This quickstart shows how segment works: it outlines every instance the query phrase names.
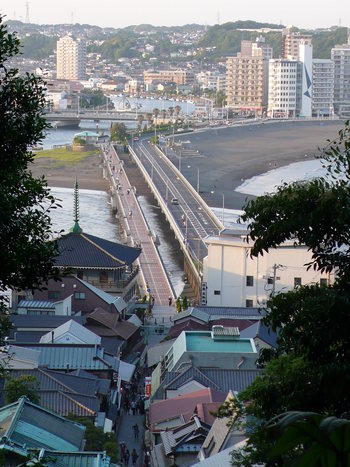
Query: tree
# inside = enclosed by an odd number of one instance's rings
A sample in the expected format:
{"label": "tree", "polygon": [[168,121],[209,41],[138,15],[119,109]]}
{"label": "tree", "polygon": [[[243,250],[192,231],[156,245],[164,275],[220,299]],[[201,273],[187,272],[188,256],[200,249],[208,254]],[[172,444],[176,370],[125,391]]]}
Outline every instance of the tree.
{"label": "tree", "polygon": [[110,132],[112,141],[117,141],[124,142],[128,135],[126,126],[122,123],[115,123],[111,126],[111,130]]}
{"label": "tree", "polygon": [[[58,252],[56,243],[53,239],[52,225],[49,212],[57,206],[44,178],[35,178],[29,169],[35,157],[29,148],[41,142],[48,127],[43,115],[46,103],[43,80],[28,73],[22,78],[16,68],[12,68],[7,62],[19,54],[19,41],[14,34],[9,34],[0,15],[0,119],[1,123],[0,142],[0,204],[1,208],[0,223],[0,289],[27,289],[40,288],[47,279],[58,276],[58,270],[54,265],[54,259]],[[0,300],[0,310],[4,309],[4,302]]]}
{"label": "tree", "polygon": [[161,112],[161,116],[163,120],[166,118],[166,113],[167,113],[165,109],[162,109]]}
{"label": "tree", "polygon": [[20,397],[25,396],[29,398],[33,403],[39,403],[39,394],[38,396],[39,385],[37,379],[33,376],[27,375],[23,375],[17,378],[7,377],[6,376],[5,394],[5,399],[7,404],[9,404],[17,401]]}
{"label": "tree", "polygon": [[[348,330],[350,325],[350,219],[350,132],[348,121],[345,128],[339,132],[339,137],[326,147],[320,157],[326,172],[325,176],[314,180],[281,185],[274,194],[265,195],[247,203],[242,220],[248,223],[250,233],[249,237],[253,240],[252,255],[257,256],[289,239],[294,239],[296,245],[301,244],[308,246],[312,254],[312,260],[308,266],[316,270],[337,273],[336,282],[323,287],[316,285],[302,286],[292,291],[273,295],[268,302],[264,323],[274,331],[279,330],[277,350],[261,351],[259,363],[265,367],[265,374],[255,380],[253,384],[240,394],[239,401],[223,408],[223,413],[230,414],[234,423],[246,413],[253,421],[247,447],[243,452],[234,453],[234,465],[249,465],[267,462],[270,449],[275,441],[266,428],[270,419],[286,411],[310,411],[338,417],[347,417],[350,412],[350,401],[348,396],[350,381],[350,338]],[[277,461],[269,461],[269,465],[283,465]],[[286,465],[294,465],[289,457]]]}
{"label": "tree", "polygon": [[181,111],[181,107],[178,105],[176,105],[175,108],[175,114],[176,118],[178,118]]}
{"label": "tree", "polygon": [[150,113],[146,113],[146,118],[148,125],[150,125],[152,118],[152,114]]}
{"label": "tree", "polygon": [[168,110],[168,111],[170,118],[172,118],[174,114],[174,109],[173,107],[169,107]]}
{"label": "tree", "polygon": [[140,129],[142,128],[142,124],[144,119],[144,117],[141,113],[139,116],[138,114],[138,125]]}
{"label": "tree", "polygon": [[157,126],[157,121],[159,113],[159,109],[158,108],[154,108],[153,110],[153,114],[155,121],[155,126]]}

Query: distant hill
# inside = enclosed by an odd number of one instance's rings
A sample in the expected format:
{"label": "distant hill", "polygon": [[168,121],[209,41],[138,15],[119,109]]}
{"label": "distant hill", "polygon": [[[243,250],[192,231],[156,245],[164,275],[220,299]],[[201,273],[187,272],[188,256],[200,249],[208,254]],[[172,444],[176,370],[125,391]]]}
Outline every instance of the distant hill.
{"label": "distant hill", "polygon": [[[259,33],[248,31],[241,31],[238,29],[257,29],[264,28],[277,29],[283,27],[279,25],[266,23],[258,23],[251,21],[237,21],[211,27],[199,41],[198,46],[204,48],[200,55],[209,59],[218,60],[222,59],[223,57],[235,55],[240,51],[240,45],[242,39],[255,41]],[[347,28],[332,27],[331,30],[299,30],[297,27],[292,30],[310,34],[313,36],[313,54],[314,58],[331,58],[331,48],[338,44],[346,43],[347,37]],[[281,50],[281,33],[276,31],[262,34],[266,38],[266,42],[274,48],[274,57],[279,58]]]}

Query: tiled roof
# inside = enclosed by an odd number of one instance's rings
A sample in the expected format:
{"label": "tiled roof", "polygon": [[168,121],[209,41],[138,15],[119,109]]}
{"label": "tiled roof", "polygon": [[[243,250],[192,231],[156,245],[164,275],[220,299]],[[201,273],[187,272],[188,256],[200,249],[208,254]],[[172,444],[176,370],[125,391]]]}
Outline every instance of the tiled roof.
{"label": "tiled roof", "polygon": [[108,269],[112,269],[131,264],[137,259],[141,252],[141,249],[126,246],[84,233],[70,233],[59,238],[58,241],[59,254],[55,261],[57,266],[68,267]]}
{"label": "tiled roof", "polygon": [[194,308],[211,316],[211,320],[215,316],[229,316],[238,318],[253,319],[261,319],[267,313],[262,309],[258,308],[230,307],[217,307],[203,306],[199,306]]}
{"label": "tiled roof", "polygon": [[72,319],[80,324],[84,324],[87,319],[83,316],[52,316],[48,315],[43,318],[43,316],[27,315],[15,315],[11,314],[9,319],[13,326],[22,330],[25,328],[34,328],[38,329],[51,330]]}
{"label": "tiled roof", "polygon": [[40,351],[39,364],[40,367],[46,367],[53,370],[64,370],[68,368],[71,370],[77,369],[92,370],[117,370],[118,362],[116,358],[105,353],[103,348],[97,346],[85,345],[42,344],[32,345],[30,344],[25,346],[25,349],[29,347],[34,350]]}
{"label": "tiled roof", "polygon": [[[165,454],[168,455],[175,452],[177,448],[186,442],[190,442],[190,444],[197,444],[195,440],[198,436],[205,437],[209,430],[207,426],[202,424],[198,417],[194,416],[192,420],[172,430],[162,431],[160,435],[164,448]],[[188,452],[193,451],[193,446],[189,451],[185,450]]]}
{"label": "tiled roof", "polygon": [[62,416],[68,416],[70,413],[79,416],[86,417],[93,417],[99,409],[99,401],[95,396],[91,396],[52,390],[47,390],[43,391],[37,391],[40,398],[40,405],[45,407]]}
{"label": "tiled roof", "polygon": [[44,450],[43,455],[43,459],[42,459],[47,467],[111,467],[110,458],[105,453],[91,452],[86,451],[82,452],[61,452]]}
{"label": "tiled roof", "polygon": [[55,303],[53,302],[48,301],[32,300],[21,300],[18,304],[18,308],[22,308],[41,309],[55,309]]}
{"label": "tiled roof", "polygon": [[112,313],[101,308],[97,308],[91,313],[87,315],[87,322],[86,327],[95,333],[101,336],[113,336],[120,337],[125,340],[128,340],[138,329],[134,324],[124,321],[122,321],[117,313]]}
{"label": "tiled roof", "polygon": [[150,404],[149,413],[149,423],[151,425],[179,416],[184,413],[193,412],[198,403],[211,402],[224,402],[226,395],[220,392],[207,388],[203,390],[194,392],[169,399],[155,402]]}
{"label": "tiled roof", "polygon": [[94,286],[88,282],[81,279],[76,278],[74,278],[80,282],[96,295],[100,298],[106,303],[110,305],[114,305],[118,312],[120,312],[124,310],[127,306],[123,298],[119,296],[113,296],[106,292],[101,289]]}

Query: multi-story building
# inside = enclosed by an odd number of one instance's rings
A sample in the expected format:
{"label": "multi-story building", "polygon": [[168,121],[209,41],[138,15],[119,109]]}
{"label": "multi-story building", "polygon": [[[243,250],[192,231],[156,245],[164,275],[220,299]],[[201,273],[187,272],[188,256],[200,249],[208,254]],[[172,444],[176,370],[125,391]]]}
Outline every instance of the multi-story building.
{"label": "multi-story building", "polygon": [[193,84],[193,73],[187,70],[162,70],[158,71],[144,71],[143,75],[144,77],[144,84],[151,83],[155,84],[160,83],[164,84],[165,83],[174,83],[180,85],[189,84],[189,85]]}
{"label": "multi-story building", "polygon": [[348,43],[343,45],[336,45],[331,52],[331,57],[334,67],[334,110],[339,116],[347,118],[350,117],[350,32],[349,30]]}
{"label": "multi-story building", "polygon": [[268,108],[267,113],[270,118],[282,118],[294,117],[300,114],[300,97],[301,67],[300,62],[295,60],[275,59],[269,60],[269,74],[268,97]]}
{"label": "multi-story building", "polygon": [[57,43],[57,79],[81,80],[86,78],[86,43],[80,39],[74,39],[70,36],[67,35],[59,39]]}
{"label": "multi-story building", "polygon": [[226,86],[227,106],[238,111],[254,111],[261,115],[266,111],[268,98],[268,57],[272,54],[270,46],[267,49],[262,41],[254,43],[247,41],[242,41],[241,46],[241,53],[237,53],[237,57],[228,57],[226,64],[227,68],[226,75]]}
{"label": "multi-story building", "polygon": [[303,117],[308,118],[312,117],[312,45],[307,41],[303,40],[299,42],[299,59],[301,66],[302,70],[301,77],[301,101],[300,116]]}
{"label": "multi-story building", "polygon": [[239,231],[226,229],[221,232],[219,236],[206,238],[205,241],[208,246],[208,256],[204,258],[203,267],[202,304],[208,306],[255,307],[264,304],[272,292],[287,291],[297,286],[309,284],[316,284],[325,285],[334,280],[334,275],[307,268],[306,264],[312,261],[312,254],[305,245],[295,246],[294,241],[290,240],[270,250],[262,256],[252,257],[250,255],[253,244],[251,240],[248,244],[246,240],[247,230]]}
{"label": "multi-story building", "polygon": [[290,32],[289,28],[282,31],[282,43],[281,58],[289,60],[299,60],[299,45],[302,41],[307,44],[312,45],[312,35],[302,34],[298,32]]}
{"label": "multi-story building", "polygon": [[313,59],[312,64],[312,115],[316,117],[325,116],[331,116],[333,113],[334,87],[334,67],[332,59]]}

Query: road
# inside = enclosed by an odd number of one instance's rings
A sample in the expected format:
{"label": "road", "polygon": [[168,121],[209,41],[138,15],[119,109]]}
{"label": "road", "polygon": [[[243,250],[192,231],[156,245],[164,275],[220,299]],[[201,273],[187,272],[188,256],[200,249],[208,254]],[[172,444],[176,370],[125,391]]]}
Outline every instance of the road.
{"label": "road", "polygon": [[[213,219],[207,211],[206,205],[190,190],[188,186],[180,177],[175,167],[167,160],[165,155],[161,154],[151,143],[145,140],[140,140],[133,143],[133,149],[153,181],[154,184],[165,201],[172,216],[180,230],[183,236],[182,240],[189,250],[191,256],[195,259],[199,257],[200,263],[206,255],[207,257],[207,247],[203,241],[204,238],[209,235],[217,235],[219,231],[218,224]],[[175,197],[177,200],[177,205],[173,200]]]}

